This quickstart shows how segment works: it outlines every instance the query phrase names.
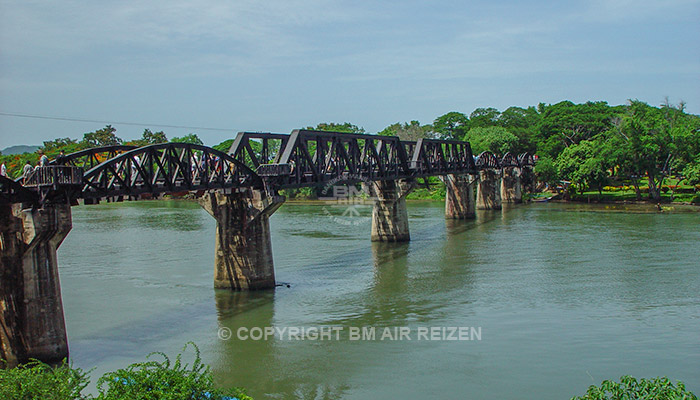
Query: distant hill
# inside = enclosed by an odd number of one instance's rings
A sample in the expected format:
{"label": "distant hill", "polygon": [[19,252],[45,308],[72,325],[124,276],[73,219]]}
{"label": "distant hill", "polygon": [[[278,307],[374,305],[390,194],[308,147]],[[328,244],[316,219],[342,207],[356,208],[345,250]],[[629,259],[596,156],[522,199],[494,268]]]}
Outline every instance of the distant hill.
{"label": "distant hill", "polygon": [[41,146],[21,145],[17,145],[15,146],[11,146],[1,150],[0,151],[4,155],[11,155],[27,153],[33,153],[37,151]]}

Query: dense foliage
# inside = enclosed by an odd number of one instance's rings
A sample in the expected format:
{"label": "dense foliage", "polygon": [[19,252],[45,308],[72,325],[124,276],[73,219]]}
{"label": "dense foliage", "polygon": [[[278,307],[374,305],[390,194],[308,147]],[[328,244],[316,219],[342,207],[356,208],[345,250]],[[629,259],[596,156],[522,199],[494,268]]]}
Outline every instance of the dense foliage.
{"label": "dense foliage", "polygon": [[52,367],[38,361],[34,361],[13,369],[0,369],[0,398],[6,400],[42,399],[47,400],[65,400],[84,399],[80,392],[90,383],[86,373],[78,368],[73,368],[65,363],[57,367]]}
{"label": "dense foliage", "polygon": [[252,400],[242,389],[237,388],[222,390],[215,387],[208,366],[202,363],[198,348],[192,343],[195,353],[195,358],[191,366],[183,363],[182,354],[178,354],[173,363],[164,353],[152,353],[147,357],[157,356],[162,357],[163,361],[152,360],[133,364],[123,369],[107,373],[97,381],[99,394],[95,396],[81,394],[82,390],[89,384],[88,374],[80,369],[72,367],[64,363],[57,367],[52,367],[37,361],[12,369],[0,369],[0,398],[10,400],[44,399],[49,400],[178,400]]}
{"label": "dense foliage", "polygon": [[[669,189],[696,191],[700,181],[700,116],[685,113],[685,104],[672,105],[667,102],[657,107],[634,100],[623,106],[611,106],[604,102],[589,102],[578,104],[567,101],[549,105],[541,103],[534,107],[511,107],[502,112],[492,107],[476,109],[468,115],[457,111],[452,111],[436,118],[432,124],[422,125],[419,121],[399,122],[389,125],[377,134],[397,136],[405,140],[418,140],[422,138],[435,138],[470,141],[474,155],[487,150],[497,154],[530,152],[537,155],[539,159],[535,170],[540,181],[557,187],[562,181],[572,194],[594,191],[602,194],[606,187],[630,188],[638,201],[646,197],[658,202]],[[84,134],[81,140],[61,138],[45,142],[41,149],[52,159],[61,149],[68,153],[91,147],[125,143],[139,146],[169,141],[164,132],[153,132],[146,129],[140,139],[126,142],[117,136],[115,127],[109,126]],[[5,162],[10,176],[17,177],[26,161],[36,166],[39,157],[37,153],[0,156],[0,161]],[[362,134],[366,133],[363,128],[348,122],[338,123],[330,122],[306,127],[311,129]],[[171,142],[203,143],[193,132],[183,137],[172,138]],[[229,139],[213,147],[226,152],[234,140]],[[431,191],[427,197],[434,197],[438,192]],[[255,152],[261,147],[251,142]],[[672,176],[674,184],[668,183]]]}
{"label": "dense foliage", "polygon": [[638,380],[630,376],[622,376],[619,383],[605,379],[600,386],[590,386],[586,394],[580,397],[573,397],[572,400],[697,400],[697,396],[686,390],[683,383],[678,381],[676,386],[666,378],[642,379]]}

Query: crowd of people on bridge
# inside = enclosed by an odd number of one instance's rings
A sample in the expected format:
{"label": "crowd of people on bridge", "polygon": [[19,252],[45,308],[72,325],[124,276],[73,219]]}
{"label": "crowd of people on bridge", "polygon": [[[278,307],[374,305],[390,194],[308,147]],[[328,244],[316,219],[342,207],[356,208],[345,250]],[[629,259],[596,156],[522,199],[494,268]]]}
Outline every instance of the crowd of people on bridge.
{"label": "crowd of people on bridge", "polygon": [[[223,164],[219,156],[205,157],[198,152],[193,152],[190,160],[191,168],[191,176],[196,177],[202,175],[207,168],[213,172],[220,173],[223,169]],[[49,159],[43,151],[39,151],[40,158],[36,166],[32,165],[31,161],[27,160],[22,170],[22,182],[26,182],[29,177],[40,167],[47,167],[50,163]],[[130,164],[132,174],[137,175],[141,162],[139,155],[134,155]],[[68,159],[62,149],[60,153],[52,163],[52,165],[65,165]],[[4,161],[0,167],[0,176],[8,177],[7,168]]]}

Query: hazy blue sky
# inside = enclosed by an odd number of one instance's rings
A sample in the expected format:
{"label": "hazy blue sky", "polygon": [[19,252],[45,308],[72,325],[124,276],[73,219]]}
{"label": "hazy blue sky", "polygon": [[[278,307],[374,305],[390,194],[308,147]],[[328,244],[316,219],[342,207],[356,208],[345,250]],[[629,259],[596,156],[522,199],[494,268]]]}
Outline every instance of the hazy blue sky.
{"label": "hazy blue sky", "polygon": [[[632,97],[658,106],[667,95],[671,102],[686,101],[689,113],[700,113],[700,0],[459,1],[215,0],[184,1],[178,0],[64,0],[58,1],[0,0],[0,112],[111,121],[125,140],[139,137],[144,128],[164,130],[169,137],[195,132],[209,145],[217,144],[242,130],[284,132],[321,122],[351,122],[373,133],[395,122],[414,120],[429,124],[438,116],[453,110],[468,114],[478,107],[530,106],[542,102],[602,100],[621,105]],[[43,139],[61,137],[81,138],[83,133],[102,128],[105,124],[23,118],[0,115],[0,149],[13,144],[41,144]],[[220,128],[231,131],[161,128],[157,124]],[[147,123],[141,126],[125,125],[118,122]]]}

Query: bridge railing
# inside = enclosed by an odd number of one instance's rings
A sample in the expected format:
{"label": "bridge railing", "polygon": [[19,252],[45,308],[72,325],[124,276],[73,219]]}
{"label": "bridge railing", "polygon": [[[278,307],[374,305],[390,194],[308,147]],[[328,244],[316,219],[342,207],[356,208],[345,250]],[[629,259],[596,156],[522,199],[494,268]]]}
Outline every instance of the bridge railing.
{"label": "bridge railing", "polygon": [[39,196],[36,191],[32,191],[21,185],[21,183],[0,175],[0,204],[18,203],[23,202],[30,202],[35,203],[39,201]]}
{"label": "bridge railing", "polygon": [[28,188],[45,187],[52,187],[57,190],[60,186],[82,186],[84,171],[82,167],[49,165],[44,167],[36,167],[30,175],[24,178],[23,185]]}

